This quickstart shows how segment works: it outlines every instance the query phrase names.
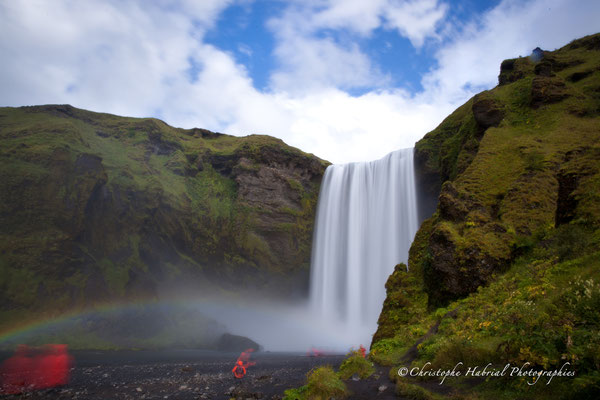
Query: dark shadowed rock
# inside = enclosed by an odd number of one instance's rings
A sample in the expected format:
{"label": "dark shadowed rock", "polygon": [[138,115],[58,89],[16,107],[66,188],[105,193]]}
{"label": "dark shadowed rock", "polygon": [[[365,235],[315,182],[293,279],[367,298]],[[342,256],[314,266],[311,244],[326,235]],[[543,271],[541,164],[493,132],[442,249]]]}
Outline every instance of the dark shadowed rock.
{"label": "dark shadowed rock", "polygon": [[414,162],[415,180],[417,193],[419,218],[419,222],[423,221],[431,216],[435,212],[437,205],[440,192],[441,182],[440,174],[428,167],[427,163],[430,155],[425,151],[415,148],[414,153]]}
{"label": "dark shadowed rock", "polygon": [[537,76],[532,80],[531,97],[531,108],[537,108],[545,104],[550,104],[558,102],[569,96],[566,87],[565,82],[561,79],[557,77],[551,78],[543,76]]}
{"label": "dark shadowed rock", "polygon": [[226,333],[221,336],[217,342],[216,346],[217,350],[231,352],[241,352],[250,349],[257,351],[262,347],[258,343],[246,337],[242,336]]}
{"label": "dark shadowed rock", "polygon": [[485,92],[475,96],[473,101],[472,110],[475,119],[479,126],[484,130],[490,127],[494,127],[498,126],[504,117],[505,113],[501,103],[494,99]]}
{"label": "dark shadowed rock", "polygon": [[562,167],[558,171],[556,175],[556,179],[558,183],[555,219],[555,226],[567,224],[576,219],[580,201],[586,197],[582,193],[581,186],[590,181],[591,177],[598,172],[598,168],[593,160],[600,160],[600,149],[592,147],[580,147],[565,154]]}
{"label": "dark shadowed rock", "polygon": [[594,73],[594,70],[587,70],[585,71],[581,71],[575,72],[567,77],[569,81],[574,83],[586,78]]}
{"label": "dark shadowed rock", "polygon": [[550,77],[554,76],[553,71],[552,73],[553,67],[553,66],[551,62],[547,60],[545,60],[536,64],[534,68],[534,73],[537,75],[541,76]]}
{"label": "dark shadowed rock", "polygon": [[430,237],[429,246],[433,260],[424,270],[425,282],[429,295],[429,306],[436,307],[445,305],[448,301],[463,297],[475,291],[479,286],[483,286],[494,279],[494,273],[504,270],[509,260],[510,254],[507,250],[504,258],[498,258],[490,255],[485,243],[472,242],[467,248],[462,248],[464,244],[457,243],[458,238],[444,226],[437,226]]}
{"label": "dark shadowed rock", "polygon": [[524,76],[524,72],[517,67],[517,59],[509,59],[505,60],[501,63],[500,73],[498,79],[499,85],[503,85],[508,84],[514,82],[518,80]]}
{"label": "dark shadowed rock", "polygon": [[459,195],[455,187],[451,182],[447,181],[443,186],[439,197],[439,201],[438,205],[441,217],[448,220],[455,221],[463,220],[469,211],[466,204],[459,199]]}
{"label": "dark shadowed rock", "polygon": [[557,175],[558,187],[558,192],[557,205],[555,217],[555,226],[557,226],[568,223],[574,218],[577,202],[577,198],[573,194],[578,185],[579,175],[575,173],[560,173]]}

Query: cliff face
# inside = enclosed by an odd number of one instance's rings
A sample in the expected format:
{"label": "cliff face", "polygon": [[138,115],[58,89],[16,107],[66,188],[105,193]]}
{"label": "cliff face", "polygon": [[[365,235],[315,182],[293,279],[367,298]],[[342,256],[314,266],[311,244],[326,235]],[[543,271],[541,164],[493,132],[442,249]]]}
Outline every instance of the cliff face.
{"label": "cliff face", "polygon": [[[415,363],[433,362],[433,366],[454,366],[457,361],[483,366],[488,362],[529,362],[542,368],[558,365],[562,360],[571,359],[582,376],[598,368],[597,349],[600,344],[597,337],[591,339],[590,330],[597,329],[598,320],[582,310],[600,299],[600,268],[598,261],[600,241],[600,33],[577,40],[558,50],[549,52],[536,49],[532,56],[503,61],[498,86],[475,96],[449,116],[415,145],[416,171],[430,194],[439,190],[437,210],[419,229],[410,251],[409,273],[398,267],[386,285],[388,293],[371,349],[381,362],[399,363],[401,354],[436,322],[443,321],[414,352]],[[585,299],[580,296],[583,286],[589,286]],[[506,390],[515,383],[503,381]]]}
{"label": "cliff face", "polygon": [[291,147],[272,137],[255,135],[240,138],[199,129],[175,129],[156,119],[137,119],[90,112],[67,106],[43,106],[0,109],[0,302],[4,321],[26,310],[50,307],[61,309],[111,300],[142,296],[151,297],[170,284],[193,283],[205,287],[232,289],[247,286],[282,292],[289,291],[308,275],[312,229],[320,181],[327,163]]}
{"label": "cliff face", "polygon": [[447,118],[441,125],[416,144],[416,157],[421,174],[442,185],[436,214],[429,229],[427,253],[412,260],[423,265],[430,305],[443,305],[448,301],[465,296],[490,281],[495,273],[505,271],[514,258],[514,246],[517,239],[530,236],[541,230],[584,218],[590,225],[599,222],[593,204],[576,200],[584,193],[596,199],[594,181],[598,168],[598,132],[600,109],[599,61],[598,56],[600,37],[592,36],[575,42],[555,52],[538,52],[539,62],[532,57],[503,61],[498,86],[492,90],[477,95]]}

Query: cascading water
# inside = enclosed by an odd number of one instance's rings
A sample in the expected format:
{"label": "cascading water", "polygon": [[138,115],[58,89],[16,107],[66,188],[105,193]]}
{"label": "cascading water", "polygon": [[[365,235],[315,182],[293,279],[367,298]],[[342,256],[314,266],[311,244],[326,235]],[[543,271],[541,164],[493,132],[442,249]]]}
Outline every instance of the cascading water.
{"label": "cascading water", "polygon": [[319,197],[314,237],[310,287],[310,300],[313,311],[322,317],[324,322],[333,326],[339,333],[340,341],[357,347],[360,343],[368,345],[375,330],[385,295],[385,283],[397,263],[407,261],[409,248],[418,227],[416,192],[413,165],[413,149],[403,149],[389,154],[380,160],[328,166],[324,176]]}

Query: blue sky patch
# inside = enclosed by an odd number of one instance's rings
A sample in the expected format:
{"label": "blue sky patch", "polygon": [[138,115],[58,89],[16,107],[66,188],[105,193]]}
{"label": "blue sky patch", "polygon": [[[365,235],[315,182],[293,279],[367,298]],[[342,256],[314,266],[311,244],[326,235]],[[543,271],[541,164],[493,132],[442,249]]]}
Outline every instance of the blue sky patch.
{"label": "blue sky patch", "polygon": [[233,55],[236,62],[245,66],[256,89],[265,90],[268,86],[270,74],[275,65],[272,56],[275,43],[273,35],[265,25],[269,18],[276,15],[283,9],[283,5],[278,2],[262,1],[256,3],[244,4],[235,4],[229,7],[221,13],[215,26],[205,34],[204,41]]}

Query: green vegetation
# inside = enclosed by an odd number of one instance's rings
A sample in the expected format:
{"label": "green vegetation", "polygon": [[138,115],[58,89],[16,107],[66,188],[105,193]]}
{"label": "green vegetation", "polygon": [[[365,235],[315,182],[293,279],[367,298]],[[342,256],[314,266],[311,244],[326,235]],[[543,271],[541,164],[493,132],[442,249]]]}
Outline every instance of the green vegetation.
{"label": "green vegetation", "polygon": [[360,379],[364,379],[368,378],[375,373],[375,369],[371,361],[370,361],[358,351],[351,351],[347,356],[340,366],[339,371],[339,375],[341,379],[346,380],[351,378],[356,374]]}
{"label": "green vegetation", "polygon": [[221,287],[250,286],[283,293],[298,284],[290,278],[308,274],[314,216],[321,177],[328,163],[287,145],[278,139],[262,135],[236,137],[198,129],[178,129],[152,118],[138,119],[91,112],[64,105],[0,108],[0,252],[0,333],[27,321],[111,302],[156,297],[161,285],[171,285],[179,281],[217,290]]}
{"label": "green vegetation", "polygon": [[[425,175],[438,177],[442,184],[437,212],[420,227],[410,251],[408,272],[400,265],[385,284],[388,293],[371,349],[372,358],[383,364],[397,366],[423,366],[430,362],[431,368],[451,369],[460,361],[467,367],[491,365],[500,369],[509,362],[513,366],[529,363],[529,368],[552,371],[566,364],[576,376],[555,378],[547,385],[547,378],[532,386],[532,377],[512,377],[480,379],[449,378],[444,382],[459,393],[458,397],[511,399],[516,398],[596,398],[600,390],[600,323],[597,310],[600,304],[600,69],[600,34],[582,38],[554,52],[547,52],[537,64],[526,57],[502,63],[500,86],[476,96],[458,109],[416,145],[417,166]],[[437,398],[419,380],[403,379],[398,382],[397,392],[408,398]]]}
{"label": "green vegetation", "polygon": [[433,322],[431,317],[427,316],[427,297],[424,291],[423,284],[416,279],[417,271],[407,272],[405,264],[398,264],[386,284],[387,295],[378,322],[379,327],[373,338],[370,354],[370,358],[383,365],[393,365],[400,361],[401,357],[417,339],[425,334]]}
{"label": "green vegetation", "polygon": [[411,383],[407,380],[403,378],[397,378],[396,383],[396,394],[404,399],[413,400],[439,400],[444,399],[444,397],[430,391],[416,384]]}
{"label": "green vegetation", "polygon": [[351,394],[342,381],[351,379],[355,374],[361,379],[367,379],[376,372],[370,356],[365,357],[360,350],[352,350],[347,355],[345,359],[343,360],[337,373],[329,366],[321,367],[311,370],[307,375],[307,384],[299,388],[295,388],[286,390],[284,399],[289,400],[309,400],[316,399],[345,398]]}
{"label": "green vegetation", "polygon": [[331,398],[342,399],[347,397],[349,393],[345,385],[340,378],[330,366],[325,366],[311,370],[307,375],[307,384],[297,389],[289,389],[284,392],[284,400],[328,400]]}

